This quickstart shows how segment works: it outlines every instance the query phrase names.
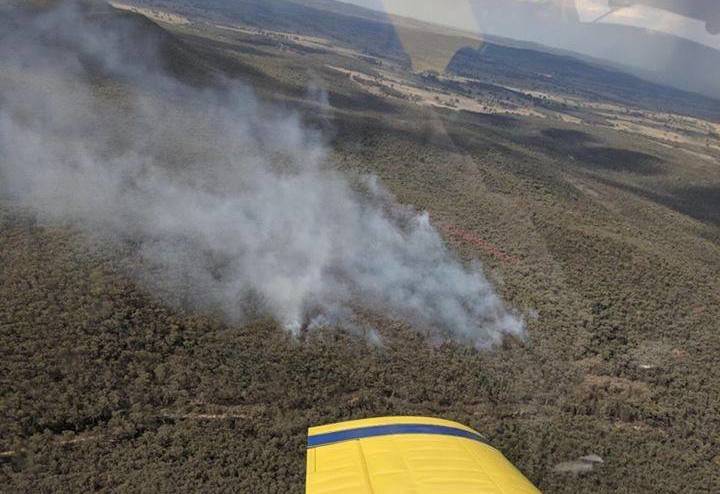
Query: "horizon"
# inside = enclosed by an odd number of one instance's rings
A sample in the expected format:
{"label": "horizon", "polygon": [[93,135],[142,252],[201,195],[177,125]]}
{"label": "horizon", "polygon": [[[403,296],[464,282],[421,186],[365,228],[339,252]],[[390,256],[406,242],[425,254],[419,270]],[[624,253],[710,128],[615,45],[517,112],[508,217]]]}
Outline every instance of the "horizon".
{"label": "horizon", "polygon": [[[573,7],[563,4],[573,0],[502,0],[503,7],[508,7],[507,2],[514,4],[511,9],[520,8],[545,20],[555,22],[560,21],[565,24],[588,25],[594,24],[624,26],[672,36],[700,44],[720,52],[720,35],[709,34],[701,21],[656,8],[640,5],[631,6],[612,11],[604,0],[575,0],[578,19],[566,12]],[[340,3],[357,6],[385,14],[399,16],[447,28],[462,30],[475,35],[485,34],[514,37],[497,31],[489,23],[493,19],[482,20],[481,16],[495,15],[496,0],[452,0],[457,6],[451,12],[447,7],[437,10],[433,9],[439,4],[431,0],[334,0]],[[531,36],[513,38],[520,40],[547,44]],[[571,49],[566,46],[550,46],[556,48]],[[486,3],[486,12],[479,12],[483,8]],[[545,13],[540,12],[545,7]]]}
{"label": "horizon", "polygon": [[496,36],[562,50],[621,66],[622,70],[649,81],[715,98],[720,100],[720,35],[711,35],[708,31],[711,22],[716,23],[715,12],[708,13],[708,24],[655,8],[636,6],[624,8],[604,17],[608,10],[608,0],[453,0],[454,8],[437,8],[437,3],[430,0],[337,0],[343,4],[366,8],[376,12],[403,17],[449,29],[460,30],[476,36]]}

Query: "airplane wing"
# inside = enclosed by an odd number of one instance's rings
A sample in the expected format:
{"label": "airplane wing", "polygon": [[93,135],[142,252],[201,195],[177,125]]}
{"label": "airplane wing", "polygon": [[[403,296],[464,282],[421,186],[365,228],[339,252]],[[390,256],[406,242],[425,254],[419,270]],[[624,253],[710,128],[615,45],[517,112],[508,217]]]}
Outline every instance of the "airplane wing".
{"label": "airplane wing", "polygon": [[310,428],[308,432],[306,494],[396,494],[400,493],[433,494],[536,494],[540,492],[500,452],[484,443],[480,435],[473,429],[452,421],[423,417],[384,417],[338,423]]}

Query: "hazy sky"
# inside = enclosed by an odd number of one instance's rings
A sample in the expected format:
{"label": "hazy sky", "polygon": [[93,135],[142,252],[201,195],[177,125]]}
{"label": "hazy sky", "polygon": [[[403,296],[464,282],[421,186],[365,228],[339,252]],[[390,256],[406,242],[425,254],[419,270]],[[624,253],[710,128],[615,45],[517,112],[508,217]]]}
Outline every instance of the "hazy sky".
{"label": "hazy sky", "polygon": [[[517,26],[526,25],[525,21],[543,19],[547,21],[570,21],[591,22],[609,11],[608,0],[576,0],[573,10],[573,0],[445,0],[441,2],[434,0],[343,0],[347,3],[351,3],[387,12],[457,27],[477,32],[511,35],[517,35],[509,24],[514,22]],[[684,37],[720,50],[720,35],[712,36],[706,31],[704,23],[665,11],[643,6],[635,6],[618,10],[598,22],[628,25],[669,33]],[[533,30],[529,29],[527,34],[531,37]]]}
{"label": "hazy sky", "polygon": [[[692,44],[681,42],[683,38],[716,50],[720,50],[720,35],[710,35],[704,22],[662,10],[642,5],[624,8],[602,17],[613,10],[608,7],[609,0],[346,0],[346,2],[390,13],[455,27],[475,33],[502,36],[568,50],[621,64],[641,71],[644,77],[654,81],[720,98],[720,51],[706,50]],[[716,22],[720,22],[720,0],[702,5],[691,0],[676,0],[680,6],[696,5],[714,13]],[[650,3],[654,0],[636,0]]]}

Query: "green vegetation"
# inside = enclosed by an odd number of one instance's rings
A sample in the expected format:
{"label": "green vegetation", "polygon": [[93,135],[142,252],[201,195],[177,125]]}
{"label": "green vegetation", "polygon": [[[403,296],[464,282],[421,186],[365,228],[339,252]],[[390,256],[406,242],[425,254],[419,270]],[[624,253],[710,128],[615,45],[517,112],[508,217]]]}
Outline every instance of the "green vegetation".
{"label": "green vegetation", "polygon": [[[303,492],[305,433],[309,425],[386,414],[438,415],[473,426],[545,492],[716,492],[720,490],[720,369],[716,360],[720,346],[720,242],[718,153],[710,149],[706,158],[696,156],[691,146],[662,146],[658,140],[603,126],[577,125],[547,118],[492,115],[433,108],[370,94],[327,64],[373,73],[378,67],[371,61],[335,53],[298,52],[259,42],[264,37],[199,25],[173,26],[165,61],[176,75],[194,84],[211,84],[206,72],[228,74],[254,84],[261,96],[300,111],[308,125],[329,129],[333,161],[344,171],[377,174],[401,202],[429,212],[434,223],[449,226],[447,240],[463,259],[481,259],[506,301],[525,312],[529,334],[526,342],[510,341],[494,352],[480,352],[451,343],[435,344],[388,317],[370,312],[363,315],[382,335],[381,347],[330,328],[293,339],[273,321],[260,319],[239,327],[214,314],[193,311],[132,280],[140,260],[134,246],[80,234],[72,226],[40,223],[5,195],[0,206],[0,487],[6,492],[106,491]],[[598,454],[605,463],[582,476],[556,471],[554,466],[588,454]],[[329,90],[329,114],[318,118],[318,104],[303,99],[308,85],[319,78]],[[100,97],[119,98],[114,81],[96,81]]]}
{"label": "green vegetation", "polygon": [[720,102],[707,97],[646,82],[634,76],[582,61],[572,57],[540,52],[535,50],[504,46],[488,42],[478,49],[466,47],[458,51],[446,67],[450,72],[484,81],[541,90],[560,87],[566,95],[576,95],[591,101],[622,102],[632,101],[635,106],[653,110],[665,110],[683,115],[695,115],[715,120],[720,119]]}

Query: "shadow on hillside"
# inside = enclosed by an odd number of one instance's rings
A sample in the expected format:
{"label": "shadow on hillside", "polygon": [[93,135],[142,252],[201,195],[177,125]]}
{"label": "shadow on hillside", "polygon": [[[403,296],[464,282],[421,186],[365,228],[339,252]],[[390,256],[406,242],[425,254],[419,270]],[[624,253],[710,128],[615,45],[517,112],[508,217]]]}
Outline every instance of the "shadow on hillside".
{"label": "shadow on hillside", "polygon": [[662,158],[643,152],[601,145],[596,137],[581,131],[557,128],[548,128],[541,131],[539,136],[530,136],[524,139],[525,143],[546,153],[553,154],[558,157],[572,160],[573,164],[587,169],[629,173],[648,176],[662,173]]}
{"label": "shadow on hillside", "polygon": [[553,128],[546,128],[541,131],[541,135],[550,139],[557,140],[577,145],[581,145],[598,142],[597,138],[585,132],[571,129]]}
{"label": "shadow on hillside", "polygon": [[684,215],[712,226],[720,226],[720,184],[702,185],[692,185],[672,188],[664,192],[652,191],[637,187],[612,181],[602,181],[607,184],[617,188],[637,195],[643,198],[664,206]]}
{"label": "shadow on hillside", "polygon": [[703,222],[717,226],[720,226],[720,185],[716,184],[715,185],[691,186],[673,189],[671,196],[660,196],[651,192],[645,192],[647,196],[654,197],[656,201],[681,213]]}

